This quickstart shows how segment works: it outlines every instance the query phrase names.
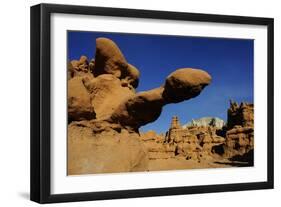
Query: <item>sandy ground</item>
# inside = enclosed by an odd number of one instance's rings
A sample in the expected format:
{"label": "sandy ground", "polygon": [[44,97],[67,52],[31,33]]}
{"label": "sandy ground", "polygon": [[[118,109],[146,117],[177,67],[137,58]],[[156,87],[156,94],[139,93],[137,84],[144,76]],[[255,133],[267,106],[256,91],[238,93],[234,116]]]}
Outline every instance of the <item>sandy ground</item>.
{"label": "sandy ground", "polygon": [[231,162],[228,160],[201,160],[200,162],[193,160],[187,160],[180,158],[172,158],[168,159],[164,159],[150,160],[149,163],[149,171],[173,170],[188,169],[212,168],[217,168],[236,167],[242,167],[246,163],[236,162]]}

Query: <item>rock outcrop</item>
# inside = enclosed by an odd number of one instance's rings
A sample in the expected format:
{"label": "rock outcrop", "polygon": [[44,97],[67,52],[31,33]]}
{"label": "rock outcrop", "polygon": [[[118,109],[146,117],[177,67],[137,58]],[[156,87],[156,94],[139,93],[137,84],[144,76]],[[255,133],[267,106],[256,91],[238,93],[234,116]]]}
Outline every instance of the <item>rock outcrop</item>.
{"label": "rock outcrop", "polygon": [[193,160],[197,162],[201,162],[201,160],[208,160],[213,159],[219,156],[215,150],[214,152],[214,147],[225,143],[225,138],[217,135],[216,132],[217,128],[209,126],[208,127],[202,126],[192,126],[184,128],[181,125],[177,117],[173,117],[171,125],[165,136],[160,136],[153,132],[145,133],[141,134],[142,140],[149,153],[149,159],[159,159],[180,158],[188,160]]}
{"label": "rock outcrop", "polygon": [[157,159],[167,159],[175,157],[175,146],[168,145],[164,143],[165,139],[165,135],[161,134],[159,136],[156,132],[152,131],[147,131],[149,132],[141,133],[140,134],[141,141],[145,144],[144,145],[148,152],[148,157],[150,160]]}
{"label": "rock outcrop", "polygon": [[228,121],[226,135],[226,142],[224,146],[224,155],[228,158],[234,160],[241,161],[239,160],[245,161],[249,163],[249,165],[253,165],[254,160],[254,154],[253,156],[254,148],[254,108],[253,104],[246,103],[242,102],[239,106],[236,102],[230,102],[230,107],[228,110]]}
{"label": "rock outcrop", "polygon": [[73,119],[78,121],[87,119],[88,120],[94,119],[96,116],[96,114],[93,107],[91,103],[90,95],[84,85],[83,80],[81,77],[77,76],[72,78],[68,81],[68,119],[70,123]]}
{"label": "rock outcrop", "polygon": [[[204,162],[210,164],[219,164],[222,166],[253,166],[254,150],[254,123],[253,104],[245,103],[238,104],[231,102],[230,108],[228,110],[228,118],[226,126],[220,118],[205,117],[197,120],[194,120],[182,127],[177,117],[173,117],[171,125],[165,136],[159,135],[152,131],[141,134],[141,139],[148,152],[148,156],[150,160],[170,160],[184,159],[194,161],[191,163],[180,163],[189,168],[199,168],[206,165],[197,165],[193,162],[199,163]],[[162,162],[158,167],[165,164]],[[219,167],[217,165],[211,167]],[[176,167],[181,168],[181,166]]]}
{"label": "rock outcrop", "polygon": [[83,174],[107,172],[117,172],[144,171],[148,170],[147,164],[149,155],[145,146],[140,140],[139,127],[154,121],[160,116],[163,106],[172,103],[176,103],[196,97],[211,81],[211,77],[207,72],[198,69],[186,68],[179,69],[169,75],[162,86],[151,90],[138,93],[134,90],[137,88],[139,80],[139,72],[136,67],[128,63],[118,46],[112,40],[105,38],[97,38],[96,45],[95,59],[88,61],[87,57],[83,56],[78,60],[73,60],[68,63],[68,109],[69,113],[68,138],[68,174]]}
{"label": "rock outcrop", "polygon": [[[90,174],[95,173],[112,173],[138,171],[146,171],[148,166],[147,153],[140,140],[138,134],[134,133],[130,133],[126,130],[111,126],[106,127],[107,123],[97,122],[72,122],[68,127],[68,175]],[[100,126],[105,127],[100,130]]]}
{"label": "rock outcrop", "polygon": [[227,125],[228,129],[231,129],[237,125],[244,127],[253,127],[254,125],[254,105],[249,103],[241,102],[240,106],[237,102],[230,101],[230,107],[228,110],[228,121]]}
{"label": "rock outcrop", "polygon": [[176,103],[196,97],[204,88],[206,86],[210,83],[211,79],[210,75],[206,71],[196,69],[188,68],[179,69],[169,75],[166,80],[165,85],[148,91],[138,93],[130,97],[125,101],[122,102],[113,113],[110,120],[114,122],[118,122],[122,125],[131,128],[137,132],[138,128],[146,124],[154,121],[160,116],[162,109],[164,105],[172,103]]}

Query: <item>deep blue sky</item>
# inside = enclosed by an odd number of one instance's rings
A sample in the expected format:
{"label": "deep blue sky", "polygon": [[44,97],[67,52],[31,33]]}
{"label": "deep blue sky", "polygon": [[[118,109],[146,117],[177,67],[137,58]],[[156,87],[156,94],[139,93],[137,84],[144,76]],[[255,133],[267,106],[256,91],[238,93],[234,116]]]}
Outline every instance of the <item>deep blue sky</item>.
{"label": "deep blue sky", "polygon": [[227,109],[229,106],[229,98],[239,102],[244,101],[253,102],[253,53],[254,41],[243,39],[209,38],[178,36],[148,35],[138,34],[105,33],[99,32],[88,32],[68,31],[68,60],[79,59],[80,55],[85,55],[90,59],[95,57],[95,39],[99,37],[106,37],[112,39],[120,48],[128,62],[132,64],[138,68],[141,74],[140,81],[137,91],[148,90],[159,86],[164,83],[165,79],[170,73],[179,68],[189,67],[203,69],[209,73],[212,77],[212,83],[204,89],[202,93],[195,98],[176,104],[170,104],[165,106],[160,117],[154,122],[142,127],[140,131],[154,130],[158,132],[164,132],[169,128],[172,116],[177,115],[183,125],[193,118],[195,119],[207,116],[212,116],[221,118],[226,121],[227,113]]}

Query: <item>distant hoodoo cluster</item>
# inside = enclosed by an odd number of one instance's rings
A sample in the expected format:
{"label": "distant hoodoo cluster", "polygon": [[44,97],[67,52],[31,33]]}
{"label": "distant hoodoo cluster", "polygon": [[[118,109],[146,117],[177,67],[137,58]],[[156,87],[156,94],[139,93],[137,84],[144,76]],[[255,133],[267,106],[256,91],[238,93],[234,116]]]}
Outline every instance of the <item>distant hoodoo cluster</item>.
{"label": "distant hoodoo cluster", "polygon": [[212,158],[213,151],[213,147],[221,144],[224,142],[224,138],[217,135],[216,132],[217,128],[210,126],[198,126],[182,127],[176,115],[172,120],[170,128],[165,135],[159,136],[152,135],[159,139],[156,140],[146,138],[153,133],[143,133],[141,137],[144,143],[148,150],[149,159],[166,159],[180,157],[187,160],[191,159],[199,162],[203,159],[208,159]]}
{"label": "distant hoodoo cluster", "polygon": [[[199,163],[202,162],[209,163],[222,163],[232,165],[250,166],[253,165],[254,133],[253,120],[254,120],[253,111],[253,104],[243,103],[239,104],[231,102],[230,107],[228,110],[228,119],[226,125],[221,119],[208,117],[194,121],[182,126],[176,116],[172,118],[170,129],[165,133],[167,134],[158,135],[154,132],[141,133],[141,137],[148,151],[149,159],[153,160],[158,159],[162,159],[179,158],[189,160],[193,160]],[[213,165],[214,168],[217,165]]]}

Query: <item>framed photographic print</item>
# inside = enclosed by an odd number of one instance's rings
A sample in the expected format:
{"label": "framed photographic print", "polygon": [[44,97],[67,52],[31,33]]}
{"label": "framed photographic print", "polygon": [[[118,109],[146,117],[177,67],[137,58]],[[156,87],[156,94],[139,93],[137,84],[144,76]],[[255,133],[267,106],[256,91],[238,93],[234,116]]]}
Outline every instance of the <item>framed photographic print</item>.
{"label": "framed photographic print", "polygon": [[273,19],[267,18],[171,12],[112,8],[46,4],[31,6],[31,200],[41,203],[61,202],[188,194],[273,188]]}

